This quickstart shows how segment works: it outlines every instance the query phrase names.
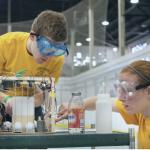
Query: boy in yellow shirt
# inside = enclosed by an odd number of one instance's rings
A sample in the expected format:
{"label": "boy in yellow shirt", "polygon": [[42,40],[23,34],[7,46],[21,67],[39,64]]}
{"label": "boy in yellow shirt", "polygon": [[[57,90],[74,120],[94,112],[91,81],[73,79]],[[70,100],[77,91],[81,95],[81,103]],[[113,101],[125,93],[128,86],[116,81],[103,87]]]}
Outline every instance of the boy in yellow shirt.
{"label": "boy in yellow shirt", "polygon": [[[0,36],[0,75],[7,75],[12,76],[16,75],[19,70],[24,70],[24,76],[31,76],[50,77],[54,77],[56,82],[61,74],[61,70],[64,63],[64,54],[68,52],[65,42],[67,41],[67,23],[66,19],[62,13],[57,12],[49,10],[47,10],[40,13],[34,20],[32,24],[31,31],[30,33],[22,32],[10,32]],[[36,111],[38,116],[41,112],[41,108],[40,106],[43,102],[43,98],[38,98],[35,103],[36,107]],[[6,98],[5,94],[1,93],[0,98],[1,103]]]}

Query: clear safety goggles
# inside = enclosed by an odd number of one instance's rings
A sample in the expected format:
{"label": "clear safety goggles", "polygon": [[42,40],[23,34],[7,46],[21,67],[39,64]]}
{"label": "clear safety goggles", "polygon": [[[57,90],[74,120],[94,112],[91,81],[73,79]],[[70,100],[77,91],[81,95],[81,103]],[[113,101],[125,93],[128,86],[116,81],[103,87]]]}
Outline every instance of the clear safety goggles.
{"label": "clear safety goggles", "polygon": [[66,52],[68,56],[69,53],[68,50],[65,44],[66,43],[61,42],[63,43],[58,43],[56,44],[52,42],[47,38],[43,36],[38,35],[35,33],[31,33],[29,34],[37,36],[37,45],[41,54],[41,55],[46,56],[60,56],[65,54]]}
{"label": "clear safety goggles", "polygon": [[150,83],[143,84],[137,85],[138,84],[133,82],[121,81],[117,80],[117,81],[114,85],[118,95],[119,95],[119,96],[123,94],[125,96],[127,97],[125,98],[129,97],[134,96],[137,91],[141,89],[143,89],[149,86],[150,84]]}

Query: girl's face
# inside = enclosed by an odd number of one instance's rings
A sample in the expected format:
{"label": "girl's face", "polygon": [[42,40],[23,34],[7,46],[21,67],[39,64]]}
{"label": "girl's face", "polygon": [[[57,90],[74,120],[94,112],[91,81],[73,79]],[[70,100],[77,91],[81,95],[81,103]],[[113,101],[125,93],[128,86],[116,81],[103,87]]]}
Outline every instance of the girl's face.
{"label": "girl's face", "polygon": [[119,87],[118,90],[118,98],[122,101],[123,105],[128,113],[133,114],[137,113],[141,113],[145,115],[150,114],[150,92],[149,94],[150,87],[143,88],[136,90],[136,87],[140,85],[137,75],[136,75],[129,73],[121,73],[119,77],[119,80],[121,84],[122,82],[122,87]]}

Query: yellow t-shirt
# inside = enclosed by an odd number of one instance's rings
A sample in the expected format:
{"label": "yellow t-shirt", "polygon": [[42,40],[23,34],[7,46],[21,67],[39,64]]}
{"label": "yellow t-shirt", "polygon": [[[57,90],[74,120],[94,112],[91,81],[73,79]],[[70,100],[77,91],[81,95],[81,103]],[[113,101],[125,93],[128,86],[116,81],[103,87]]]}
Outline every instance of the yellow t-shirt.
{"label": "yellow t-shirt", "polygon": [[145,118],[147,117],[145,117],[141,114],[133,114],[135,115],[128,114],[124,108],[124,106],[123,106],[121,101],[117,100],[115,104],[116,104],[116,106],[118,109],[120,113],[126,122],[128,124],[132,124],[137,125],[139,126],[138,137],[138,148],[143,149],[150,149],[150,117]]}
{"label": "yellow t-shirt", "polygon": [[41,64],[37,64],[33,57],[27,51],[26,44],[27,40],[29,37],[29,33],[23,32],[10,32],[0,36],[0,75],[1,73],[4,74],[9,73],[9,76],[14,75],[19,71],[23,69],[25,69],[26,70],[24,76],[50,77],[54,77],[55,78],[55,82],[57,82],[59,77],[61,73],[62,67],[64,63],[64,56],[59,56],[53,57],[52,56],[50,60],[45,62]]}

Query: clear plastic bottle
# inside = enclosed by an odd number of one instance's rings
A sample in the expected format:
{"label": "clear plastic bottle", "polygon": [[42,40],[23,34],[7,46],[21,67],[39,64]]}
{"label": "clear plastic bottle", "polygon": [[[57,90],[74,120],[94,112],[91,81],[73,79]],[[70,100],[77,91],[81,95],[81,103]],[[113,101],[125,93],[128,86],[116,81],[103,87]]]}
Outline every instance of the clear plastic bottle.
{"label": "clear plastic bottle", "polygon": [[72,97],[69,103],[68,108],[69,106],[68,110],[69,108],[68,121],[68,129],[69,133],[84,133],[85,127],[85,119],[84,114],[83,101],[81,97],[81,93],[79,92],[75,92],[77,93],[72,93]]}
{"label": "clear plastic bottle", "polygon": [[97,95],[96,108],[96,133],[111,133],[112,131],[112,105],[110,95],[106,93],[105,94],[103,93],[104,94],[99,94]]}

